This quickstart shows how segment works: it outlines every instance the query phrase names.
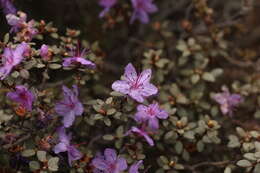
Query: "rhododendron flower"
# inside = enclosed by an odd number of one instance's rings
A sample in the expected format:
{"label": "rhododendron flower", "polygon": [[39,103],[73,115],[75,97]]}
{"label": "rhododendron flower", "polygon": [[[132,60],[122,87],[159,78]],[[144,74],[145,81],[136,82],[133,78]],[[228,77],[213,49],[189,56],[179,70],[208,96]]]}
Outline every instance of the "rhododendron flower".
{"label": "rhododendron flower", "polygon": [[166,119],[168,117],[168,113],[164,110],[160,109],[158,103],[154,103],[147,106],[143,105],[138,105],[137,108],[138,112],[135,115],[135,120],[140,123],[142,123],[148,121],[148,127],[155,130],[158,129],[159,126],[158,119]]}
{"label": "rhododendron flower", "polygon": [[14,67],[20,63],[23,59],[24,58],[24,54],[29,50],[29,47],[27,43],[23,42],[22,43],[18,45],[15,49],[9,48],[9,47],[4,49],[4,52],[2,56],[2,62],[3,66],[1,67],[0,68],[0,80],[2,80],[6,78],[9,73],[10,73],[13,68]]}
{"label": "rhododendron flower", "polygon": [[129,173],[139,173],[138,168],[139,170],[140,165],[141,167],[143,163],[143,160],[141,160],[136,163],[132,165],[131,166],[129,170]]}
{"label": "rhododendron flower", "polygon": [[143,102],[145,98],[155,94],[159,91],[158,90],[154,85],[150,83],[151,73],[151,69],[147,69],[142,72],[141,74],[137,74],[136,70],[135,69],[131,63],[129,63],[125,68],[124,79],[122,80],[115,81],[112,85],[112,89],[121,93],[126,94],[133,98],[135,100],[139,102]]}
{"label": "rhododendron flower", "polygon": [[130,133],[135,133],[145,138],[145,139],[150,146],[154,146],[154,141],[152,139],[145,130],[144,128],[140,129],[136,127],[132,127],[127,133],[128,136]]}
{"label": "rhododendron flower", "polygon": [[27,21],[27,15],[24,13],[19,11],[18,13],[17,11],[17,15],[13,14],[10,14],[6,15],[6,17],[8,24],[12,27],[10,31],[11,32],[17,32],[21,30],[21,33],[19,33],[20,37],[23,37],[24,40],[31,41],[34,35],[35,36],[38,32],[39,31],[35,28],[34,27],[34,20],[30,20],[29,22],[25,22]]}
{"label": "rhododendron flower", "polygon": [[116,4],[117,0],[100,0],[99,3],[100,6],[104,7],[103,11],[101,11],[101,13],[99,15],[100,18],[104,17],[104,16],[110,9],[111,8]]}
{"label": "rhododendron flower", "polygon": [[19,15],[11,14],[6,15],[6,18],[9,25],[12,26],[12,27],[10,31],[11,32],[18,32],[19,29],[23,28],[26,24],[27,16],[26,14],[22,12],[18,12],[17,14]]}
{"label": "rhododendron flower", "polygon": [[76,149],[76,147],[70,144],[71,136],[71,134],[67,135],[64,127],[60,127],[57,131],[59,136],[59,142],[56,146],[55,144],[53,151],[57,154],[61,152],[67,152],[69,165],[71,166],[72,165],[72,161],[79,160],[82,156],[81,152],[80,151]]}
{"label": "rhododendron flower", "polygon": [[96,169],[95,168],[94,172],[113,173],[120,173],[125,170],[127,169],[127,164],[126,159],[122,158],[123,157],[118,157],[116,152],[114,149],[107,148],[104,152],[104,156],[100,155],[96,156],[93,160],[92,163]]}
{"label": "rhododendron flower", "polygon": [[11,1],[12,0],[0,0],[0,3],[2,8],[5,15],[10,14],[15,14],[16,13],[16,9]]}
{"label": "rhododendron flower", "polygon": [[216,102],[220,104],[220,108],[222,113],[225,115],[226,114],[230,114],[228,115],[232,116],[234,107],[239,106],[237,105],[243,101],[243,98],[238,94],[230,94],[229,90],[227,88],[223,88],[223,92],[222,93],[218,93],[213,96],[213,98]]}
{"label": "rhododendron flower", "polygon": [[49,50],[47,45],[43,44],[40,49],[40,55],[44,60],[48,60],[49,58]]}
{"label": "rhododendron flower", "polygon": [[77,53],[75,50],[73,53],[72,57],[62,59],[64,60],[63,62],[63,66],[66,67],[67,67],[79,64],[87,67],[94,68],[97,66],[92,62],[88,60],[87,60],[83,57],[85,56],[87,52],[86,53],[86,49],[84,49],[81,53],[78,48]]}
{"label": "rhododendron flower", "polygon": [[133,23],[134,21],[134,20],[138,19],[143,23],[147,23],[149,22],[149,18],[148,13],[153,13],[157,11],[158,10],[157,6],[152,3],[152,0],[131,0],[134,10],[133,15],[132,15],[130,23]]}
{"label": "rhododendron flower", "polygon": [[18,103],[23,107],[30,111],[32,110],[32,105],[35,100],[35,98],[34,94],[30,91],[24,86],[20,85],[18,85],[15,87],[15,91],[11,92],[9,92],[7,93],[7,97],[14,101]]}
{"label": "rhododendron flower", "polygon": [[58,102],[55,106],[55,111],[61,116],[63,116],[63,123],[64,127],[68,128],[69,127],[72,125],[75,119],[75,116],[81,116],[84,110],[82,103],[78,100],[78,89],[76,85],[73,85],[73,90],[68,89],[66,86],[63,86],[62,88],[64,97],[62,101]]}

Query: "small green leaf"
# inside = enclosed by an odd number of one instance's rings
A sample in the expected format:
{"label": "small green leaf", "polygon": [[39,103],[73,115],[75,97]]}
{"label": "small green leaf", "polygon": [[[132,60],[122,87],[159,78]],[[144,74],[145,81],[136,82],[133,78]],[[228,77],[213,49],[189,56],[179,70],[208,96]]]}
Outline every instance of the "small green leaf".
{"label": "small green leaf", "polygon": [[224,173],[232,173],[232,169],[230,167],[226,167],[224,171]]}
{"label": "small green leaf", "polygon": [[255,156],[255,153],[246,153],[242,156],[245,156],[243,157],[249,160],[253,160],[251,161],[257,160]]}
{"label": "small green leaf", "polygon": [[30,157],[35,155],[36,154],[35,150],[31,149],[26,149],[28,150],[25,150],[20,154],[25,157]]}
{"label": "small green leaf", "polygon": [[49,67],[51,69],[55,69],[53,70],[59,69],[63,66],[62,65],[54,63],[52,64],[50,64]]}
{"label": "small green leaf", "polygon": [[253,173],[259,173],[260,171],[260,164],[258,163],[254,168]]}
{"label": "small green leaf", "polygon": [[184,170],[184,166],[180,164],[176,163],[178,164],[175,164],[174,168],[177,170]]}
{"label": "small green leaf", "polygon": [[4,42],[5,44],[8,43],[10,35],[8,34],[10,33],[6,33],[4,36]]}
{"label": "small green leaf", "polygon": [[175,149],[177,153],[177,154],[181,154],[183,150],[183,144],[179,141],[177,141],[175,145]]}
{"label": "small green leaf", "polygon": [[37,151],[37,156],[39,161],[44,162],[47,160],[46,155],[46,151]]}
{"label": "small green leaf", "polygon": [[104,135],[103,138],[105,140],[110,141],[114,139],[114,136],[112,135]]}
{"label": "small green leaf", "polygon": [[115,113],[116,111],[116,109],[112,108],[107,110],[107,115],[111,115]]}
{"label": "small green leaf", "polygon": [[238,166],[243,167],[251,167],[252,165],[252,163],[247,160],[239,160],[237,163]]}
{"label": "small green leaf", "polygon": [[30,169],[33,171],[40,169],[40,165],[39,162],[35,161],[30,161],[29,164]]}
{"label": "small green leaf", "polygon": [[203,72],[202,79],[204,79],[206,81],[210,82],[214,82],[215,80],[215,79],[214,75],[210,74],[212,73],[206,72],[204,74]]}
{"label": "small green leaf", "polygon": [[104,122],[107,126],[111,126],[111,120],[109,118],[105,118],[104,121]]}
{"label": "small green leaf", "polygon": [[11,75],[14,79],[15,78],[19,77],[20,73],[18,71],[14,71]]}
{"label": "small green leaf", "polygon": [[202,152],[204,149],[205,144],[204,144],[202,140],[200,140],[199,142],[198,140],[196,147],[197,145],[197,148],[198,152]]}
{"label": "small green leaf", "polygon": [[195,135],[193,131],[189,131],[184,133],[184,137],[188,139],[194,139],[194,135]]}
{"label": "small green leaf", "polygon": [[58,166],[59,158],[58,157],[54,157],[48,160],[48,169],[51,171],[58,171]]}
{"label": "small green leaf", "polygon": [[242,128],[238,127],[237,126],[236,130],[238,134],[242,137],[243,137],[247,135],[246,133]]}

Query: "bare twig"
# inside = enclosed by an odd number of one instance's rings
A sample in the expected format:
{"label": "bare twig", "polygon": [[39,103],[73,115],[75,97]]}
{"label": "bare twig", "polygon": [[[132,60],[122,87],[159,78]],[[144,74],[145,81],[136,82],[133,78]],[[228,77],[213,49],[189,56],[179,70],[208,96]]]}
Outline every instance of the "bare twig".
{"label": "bare twig", "polygon": [[19,144],[28,139],[31,137],[31,134],[26,134],[26,135],[22,137],[15,142],[11,144],[7,144],[3,146],[4,149],[8,149],[14,146]]}

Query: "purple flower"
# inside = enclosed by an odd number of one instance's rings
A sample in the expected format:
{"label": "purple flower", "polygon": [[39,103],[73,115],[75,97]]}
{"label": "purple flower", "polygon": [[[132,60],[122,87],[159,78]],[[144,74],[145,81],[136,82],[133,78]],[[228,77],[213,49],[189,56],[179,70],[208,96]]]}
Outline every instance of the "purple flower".
{"label": "purple flower", "polygon": [[223,88],[223,92],[222,93],[218,93],[213,96],[213,98],[216,102],[220,104],[220,108],[223,114],[230,114],[228,115],[232,116],[234,107],[239,106],[237,105],[243,101],[243,98],[238,94],[230,94],[229,90],[227,88]]}
{"label": "purple flower", "polygon": [[12,0],[0,0],[1,7],[3,8],[3,11],[5,15],[10,14],[15,14],[17,10],[16,9],[11,1]]}
{"label": "purple flower", "polygon": [[138,112],[135,115],[135,120],[140,123],[142,123],[148,121],[148,127],[155,130],[158,129],[159,126],[158,119],[166,119],[168,117],[168,113],[164,110],[160,109],[158,103],[154,103],[147,106],[143,105],[138,105],[137,108]]}
{"label": "purple flower", "polygon": [[40,55],[44,60],[48,60],[49,58],[49,53],[48,46],[44,44],[43,44],[40,49]]}
{"label": "purple flower", "polygon": [[14,92],[8,92],[7,95],[8,98],[16,102],[21,103],[19,104],[28,110],[31,111],[32,109],[32,104],[35,100],[35,98],[34,94],[30,91],[24,86],[20,85],[17,85]]}
{"label": "purple flower", "polygon": [[116,4],[117,0],[99,0],[99,5],[103,7],[104,8],[99,15],[100,18],[104,17],[104,16],[110,9],[111,8]]}
{"label": "purple flower", "polygon": [[133,98],[135,100],[139,102],[143,102],[145,98],[155,94],[159,91],[158,90],[154,85],[150,83],[151,73],[151,69],[147,69],[142,72],[141,74],[137,74],[136,70],[135,69],[131,63],[129,63],[125,68],[124,79],[122,80],[115,81],[112,85],[112,89],[121,93],[126,94]]}
{"label": "purple flower", "polygon": [[143,164],[143,160],[141,160],[136,163],[132,165],[131,166],[129,170],[129,173],[139,173],[138,168],[139,170],[139,167]]}
{"label": "purple flower", "polygon": [[62,128],[59,128],[57,132],[58,132],[59,138],[59,142],[56,146],[55,144],[53,151],[57,154],[61,152],[67,152],[68,156],[68,161],[70,166],[72,165],[72,161],[79,160],[82,156],[81,152],[74,147],[76,146],[71,145],[70,142],[71,138],[71,134],[67,135],[64,127],[60,127]]}
{"label": "purple flower", "polygon": [[127,163],[125,159],[121,157],[118,157],[116,152],[114,149],[107,148],[104,152],[104,156],[100,155],[98,155],[93,159],[92,163],[96,169],[95,168],[94,172],[98,173],[97,172],[110,173],[119,173],[127,169]]}
{"label": "purple flower", "polygon": [[66,86],[63,86],[63,93],[64,97],[62,101],[58,102],[55,106],[55,111],[61,116],[63,116],[63,123],[64,127],[68,128],[69,127],[72,125],[75,119],[75,116],[81,116],[84,110],[82,103],[78,100],[78,89],[76,85],[73,85],[73,90],[68,89]]}
{"label": "purple flower", "polygon": [[76,51],[74,51],[72,57],[66,58],[64,58],[63,66],[66,67],[67,67],[71,66],[75,64],[79,64],[90,68],[94,68],[97,66],[92,62],[91,61],[84,59],[86,58],[83,58],[86,54],[87,53],[85,48],[80,54],[79,49],[76,53]]}
{"label": "purple flower", "polygon": [[2,80],[6,78],[9,73],[10,73],[14,66],[18,65],[23,59],[24,54],[29,50],[29,47],[27,43],[23,42],[22,43],[18,45],[15,49],[9,48],[9,47],[4,49],[4,52],[2,56],[2,62],[3,66],[1,67],[0,68],[0,80]]}
{"label": "purple flower", "polygon": [[134,21],[134,20],[138,19],[143,23],[147,23],[149,22],[149,18],[148,13],[153,13],[157,11],[159,9],[155,6],[157,5],[152,4],[152,0],[131,0],[134,10],[133,15],[132,15],[130,23],[133,23]]}
{"label": "purple flower", "polygon": [[145,139],[150,146],[154,146],[154,141],[152,139],[144,129],[145,128],[140,129],[136,127],[132,127],[127,133],[127,135],[131,133],[135,133],[145,138]]}
{"label": "purple flower", "polygon": [[9,31],[12,32],[18,32],[19,29],[23,28],[26,24],[27,16],[26,14],[22,12],[18,12],[18,16],[14,14],[7,14],[6,17],[7,21],[10,26],[12,26],[11,30]]}

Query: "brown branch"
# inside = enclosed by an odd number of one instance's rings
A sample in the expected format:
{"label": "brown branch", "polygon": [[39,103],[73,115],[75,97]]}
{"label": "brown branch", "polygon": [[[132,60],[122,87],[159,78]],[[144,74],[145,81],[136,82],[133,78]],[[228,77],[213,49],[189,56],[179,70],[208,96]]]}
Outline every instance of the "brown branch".
{"label": "brown branch", "polygon": [[191,171],[193,173],[198,173],[196,170],[197,168],[205,166],[214,166],[219,167],[219,166],[221,167],[227,165],[231,163],[235,163],[237,161],[232,161],[226,160],[228,161],[223,161],[211,162],[207,161],[205,162],[201,162],[197,164],[193,165],[189,166],[191,165],[184,165],[184,168],[187,170]]}
{"label": "brown branch", "polygon": [[26,135],[22,137],[15,142],[11,144],[9,144],[3,145],[4,150],[5,149],[8,149],[14,146],[19,144],[28,139],[31,137],[31,134],[26,134]]}

